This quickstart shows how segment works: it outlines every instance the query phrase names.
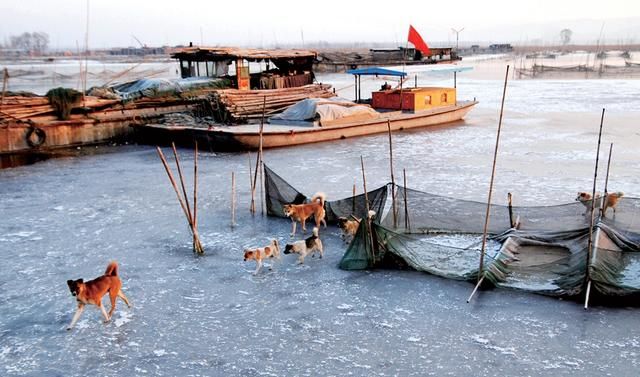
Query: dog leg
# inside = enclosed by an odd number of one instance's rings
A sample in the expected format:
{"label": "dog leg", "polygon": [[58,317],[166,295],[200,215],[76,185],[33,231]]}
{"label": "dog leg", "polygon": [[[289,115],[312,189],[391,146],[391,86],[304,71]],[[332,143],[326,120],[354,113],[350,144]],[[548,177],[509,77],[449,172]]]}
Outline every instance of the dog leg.
{"label": "dog leg", "polygon": [[262,266],[262,261],[260,260],[255,261],[257,262],[257,266],[255,271],[254,271],[253,275],[257,275],[260,270]]}
{"label": "dog leg", "polygon": [[112,317],[113,313],[115,310],[116,304],[116,300],[118,296],[114,289],[111,289],[109,292],[111,307],[109,312],[108,314],[110,319]]}
{"label": "dog leg", "polygon": [[[323,224],[325,229],[327,226],[327,224],[324,218],[322,218],[321,221]],[[318,227],[319,229],[319,224]]]}
{"label": "dog leg", "polygon": [[67,328],[67,330],[71,330],[75,325],[77,321],[80,317],[82,313],[84,310],[84,304],[80,303],[78,303],[78,307],[74,315],[70,324]]}
{"label": "dog leg", "polygon": [[128,307],[129,308],[131,308],[131,304],[129,302],[127,298],[121,290],[119,290],[118,293],[118,297],[120,297],[125,303]]}
{"label": "dog leg", "polygon": [[99,308],[100,308],[102,313],[105,318],[105,319],[104,323],[108,323],[110,320],[110,318],[107,313],[104,307],[100,301],[99,304]]}
{"label": "dog leg", "polygon": [[296,225],[297,225],[295,221],[295,220],[292,219],[292,232],[290,236],[293,237],[295,235],[296,231]]}
{"label": "dog leg", "polygon": [[302,219],[301,222],[303,233],[303,234],[306,233],[306,219]]}

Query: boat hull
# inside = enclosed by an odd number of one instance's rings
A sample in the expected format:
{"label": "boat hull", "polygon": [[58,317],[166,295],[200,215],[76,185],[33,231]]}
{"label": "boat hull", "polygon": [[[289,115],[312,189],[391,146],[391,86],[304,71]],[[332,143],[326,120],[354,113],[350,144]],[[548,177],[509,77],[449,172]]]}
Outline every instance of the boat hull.
{"label": "boat hull", "polygon": [[[445,124],[461,120],[473,107],[478,102],[470,101],[453,106],[427,111],[412,113],[383,113],[381,117],[373,120],[345,123],[335,123],[320,127],[290,127],[278,126],[279,130],[273,130],[271,125],[265,125],[262,140],[263,148],[274,148],[328,141],[388,132],[388,126],[393,131],[407,130]],[[154,125],[136,125],[136,139],[140,142],[152,144],[166,144],[172,142],[187,146],[193,145],[194,140],[198,140],[199,146],[212,150],[228,151],[233,150],[254,150],[260,147],[260,135],[257,130],[243,131],[232,126],[206,128]]]}
{"label": "boat hull", "polygon": [[[88,116],[77,115],[66,121],[60,121],[53,119],[46,119],[38,121],[10,121],[4,124],[0,124],[0,155],[27,153],[38,153],[63,148],[104,143],[112,140],[127,138],[131,133],[131,124],[136,123],[147,122],[168,113],[173,113],[189,110],[191,105],[185,104],[179,105],[161,106],[149,108],[100,111],[92,113]],[[33,135],[37,129],[38,136]]]}

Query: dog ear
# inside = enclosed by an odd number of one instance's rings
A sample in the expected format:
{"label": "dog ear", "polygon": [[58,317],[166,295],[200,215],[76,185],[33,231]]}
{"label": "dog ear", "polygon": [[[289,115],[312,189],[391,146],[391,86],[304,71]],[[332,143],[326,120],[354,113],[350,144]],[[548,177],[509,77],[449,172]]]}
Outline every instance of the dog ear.
{"label": "dog ear", "polygon": [[85,283],[84,282],[82,278],[80,279],[78,279],[77,282],[81,284]]}
{"label": "dog ear", "polygon": [[73,283],[73,280],[67,280],[67,283],[69,287],[71,287]]}

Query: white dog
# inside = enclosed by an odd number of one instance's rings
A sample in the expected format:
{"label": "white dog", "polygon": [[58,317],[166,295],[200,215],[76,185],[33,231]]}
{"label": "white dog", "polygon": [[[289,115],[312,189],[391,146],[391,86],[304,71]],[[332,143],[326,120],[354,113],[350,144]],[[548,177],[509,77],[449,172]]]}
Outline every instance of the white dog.
{"label": "white dog", "polygon": [[284,250],[284,254],[296,253],[299,254],[298,262],[303,265],[305,257],[311,253],[313,258],[315,251],[319,252],[321,259],[323,256],[323,246],[321,241],[318,235],[318,228],[314,226],[312,235],[304,240],[295,241],[291,244],[287,244]]}

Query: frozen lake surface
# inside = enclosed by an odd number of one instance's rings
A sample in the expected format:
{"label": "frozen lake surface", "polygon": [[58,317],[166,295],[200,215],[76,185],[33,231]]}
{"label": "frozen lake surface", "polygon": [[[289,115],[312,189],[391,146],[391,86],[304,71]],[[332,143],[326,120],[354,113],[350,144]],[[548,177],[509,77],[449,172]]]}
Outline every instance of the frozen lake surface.
{"label": "frozen lake surface", "polygon": [[[336,227],[321,230],[326,259],[308,259],[304,266],[295,265],[295,256],[286,256],[270,270],[253,277],[254,262],[242,262],[242,247],[266,245],[272,237],[288,242],[289,220],[249,215],[249,161],[246,153],[217,154],[205,151],[200,155],[199,227],[206,254],[200,257],[192,255],[188,227],[154,148],[147,146],[100,147],[79,157],[59,158],[0,172],[0,375],[42,376],[129,375],[301,376],[371,375],[426,376],[481,376],[636,375],[640,362],[640,319],[637,308],[595,306],[584,312],[581,304],[507,290],[484,291],[469,304],[465,303],[474,286],[413,271],[377,270],[364,272],[339,270],[336,266],[345,249]],[[556,204],[573,201],[576,192],[591,189],[601,103],[593,103],[609,83],[574,80],[565,82],[516,81],[507,102],[493,202],[505,203],[507,192],[513,192],[516,205]],[[469,79],[461,97],[477,96],[481,103],[462,123],[393,135],[396,178],[406,167],[409,187],[464,199],[486,201],[502,81]],[[307,195],[324,190],[331,200],[351,195],[354,182],[361,193],[360,155],[364,156],[369,190],[389,181],[387,135],[381,135],[264,152],[266,164]],[[609,143],[615,143],[609,189],[640,196],[638,100],[622,93],[605,118],[602,164],[604,170]],[[65,280],[100,276],[110,260],[118,260],[124,290],[134,306],[129,310],[120,300],[111,323],[104,325],[99,310],[89,306],[72,332],[65,331],[76,307]],[[237,176],[239,195],[237,227],[230,228],[230,186],[232,170]],[[193,151],[185,149],[179,151],[190,182]],[[582,101],[556,92],[569,88],[589,99]],[[548,93],[548,100],[530,99],[532,93]],[[627,84],[637,93],[637,82]]]}

